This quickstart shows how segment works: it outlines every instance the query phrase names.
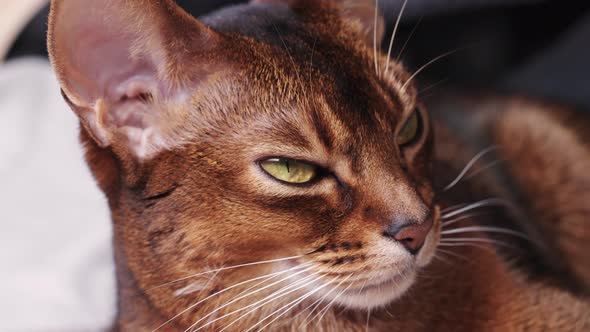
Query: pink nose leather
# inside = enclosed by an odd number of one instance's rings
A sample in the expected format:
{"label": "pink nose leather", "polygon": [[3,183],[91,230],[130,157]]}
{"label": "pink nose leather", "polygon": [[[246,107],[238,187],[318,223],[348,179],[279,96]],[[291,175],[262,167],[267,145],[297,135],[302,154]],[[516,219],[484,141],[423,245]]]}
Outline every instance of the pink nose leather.
{"label": "pink nose leather", "polygon": [[428,218],[420,223],[409,223],[393,226],[383,234],[386,236],[392,238],[402,244],[410,253],[417,254],[424,244],[433,224],[432,218]]}

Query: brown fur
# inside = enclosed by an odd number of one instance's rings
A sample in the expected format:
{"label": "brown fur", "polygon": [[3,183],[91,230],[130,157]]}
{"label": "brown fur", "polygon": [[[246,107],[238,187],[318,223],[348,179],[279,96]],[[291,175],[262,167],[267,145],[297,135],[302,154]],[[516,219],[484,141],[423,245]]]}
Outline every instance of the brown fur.
{"label": "brown fur", "polygon": [[[411,289],[391,304],[372,310],[367,324],[367,311],[338,306],[330,308],[323,319],[306,327],[313,330],[345,331],[429,331],[434,327],[442,331],[582,331],[590,329],[590,307],[586,301],[553,284],[552,279],[535,279],[512,265],[489,244],[467,250],[460,247],[448,249],[468,260],[468,264],[453,256],[427,263],[440,238],[440,208],[496,191],[483,180],[444,196],[436,183],[452,179],[466,163],[455,152],[466,153],[466,144],[443,121],[431,121],[423,110],[425,129],[419,141],[401,151],[394,139],[410,112],[422,107],[402,65],[392,62],[388,73],[376,76],[367,8],[333,2],[291,1],[293,19],[269,31],[239,33],[223,24],[209,28],[186,15],[170,1],[133,0],[110,3],[118,9],[123,31],[135,38],[127,57],[140,60],[151,52],[161,52],[166,65],[158,68],[157,77],[171,90],[189,87],[190,99],[180,105],[155,93],[141,103],[159,111],[153,122],[167,141],[147,157],[131,153],[124,126],[110,115],[118,101],[106,94],[89,97],[76,75],[84,70],[85,61],[71,62],[77,45],[69,45],[59,21],[67,19],[60,10],[65,1],[53,1],[49,33],[49,51],[66,99],[83,123],[81,134],[90,168],[108,198],[114,224],[114,243],[119,294],[118,315],[114,331],[150,331],[210,294],[220,293],[162,327],[160,331],[183,331],[200,318],[239,295],[249,284],[223,293],[223,289],[244,280],[311,261],[329,285],[359,287],[382,276],[378,269],[406,269],[386,254],[377,239],[393,219],[434,220],[435,226],[411,269],[419,273]],[[583,198],[590,194],[583,182],[590,179],[583,171],[589,147],[572,127],[537,105],[525,102],[526,112],[518,112],[516,102],[497,115],[482,117],[489,141],[507,147],[501,152],[531,214],[548,218],[541,225],[543,235],[584,229]],[[329,176],[312,186],[290,187],[265,179],[255,164],[262,157],[286,156],[313,161],[338,176]],[[556,250],[570,258],[565,267],[582,283],[588,275],[587,265],[575,263],[587,259],[587,254],[568,242],[576,236],[551,236]],[[298,331],[307,314],[295,315],[314,301],[312,297],[275,322],[271,330]],[[275,310],[303,294],[295,292],[241,320],[231,330],[244,330]],[[221,267],[297,255],[303,256],[287,262],[239,268],[186,279],[189,275]],[[275,287],[221,309],[219,316],[263,298]],[[555,133],[554,139],[538,146],[540,131]],[[236,316],[211,324],[207,330],[219,330]],[[178,297],[175,292],[193,286],[201,289]],[[388,59],[379,53],[378,63],[382,70]],[[583,246],[588,234],[577,233]],[[466,219],[462,225],[477,225],[475,220]],[[573,207],[569,200],[580,199]]]}

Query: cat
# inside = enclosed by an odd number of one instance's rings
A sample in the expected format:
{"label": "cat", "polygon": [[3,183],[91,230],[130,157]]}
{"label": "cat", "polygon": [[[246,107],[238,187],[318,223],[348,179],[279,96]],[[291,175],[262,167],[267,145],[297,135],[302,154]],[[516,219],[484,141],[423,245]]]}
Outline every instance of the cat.
{"label": "cat", "polygon": [[[589,194],[587,120],[570,110],[520,98],[449,99],[423,104],[418,97],[414,76],[400,62],[379,51],[386,31],[373,1],[256,0],[251,3],[223,9],[199,20],[182,11],[172,0],[76,1],[52,0],[48,39],[49,54],[65,100],[81,122],[80,138],[85,147],[86,160],[112,211],[119,310],[112,331],[431,331],[590,331],[590,307],[588,296],[586,199]],[[493,155],[504,164],[486,171],[483,154]],[[478,207],[501,205],[480,216]],[[472,170],[483,170],[467,180]]]}

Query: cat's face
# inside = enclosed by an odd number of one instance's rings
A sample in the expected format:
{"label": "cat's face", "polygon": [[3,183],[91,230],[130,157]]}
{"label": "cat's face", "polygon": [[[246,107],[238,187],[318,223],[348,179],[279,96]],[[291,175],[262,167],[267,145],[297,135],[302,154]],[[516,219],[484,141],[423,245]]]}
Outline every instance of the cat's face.
{"label": "cat's face", "polygon": [[[339,296],[338,301],[354,307],[369,307],[386,303],[400,294],[411,284],[417,270],[431,259],[436,239],[432,226],[434,216],[432,191],[428,176],[429,132],[427,115],[411,103],[407,109],[402,109],[394,90],[381,82],[371,71],[344,90],[339,84],[329,81],[332,72],[314,74],[315,83],[307,82],[306,92],[292,101],[271,82],[287,82],[285,90],[300,89],[298,76],[283,72],[273,73],[262,58],[253,60],[257,65],[237,75],[229,74],[225,82],[253,82],[257,75],[268,71],[269,81],[251,83],[223,93],[219,109],[196,101],[198,112],[207,112],[208,122],[192,121],[195,140],[157,160],[158,167],[175,167],[179,175],[160,184],[165,175],[150,175],[154,184],[150,196],[176,187],[175,191],[143,211],[140,219],[147,224],[146,236],[161,270],[177,271],[167,279],[172,280],[207,269],[250,262],[296,256],[300,257],[253,269],[247,273],[242,269],[220,273],[219,279],[228,274],[254,277],[299,266],[305,269],[293,281],[313,275],[325,277],[309,286],[315,287],[325,282],[347,291]],[[362,68],[338,68],[344,77]],[[318,54],[315,63],[328,62]],[[302,66],[299,75],[310,74]],[[281,66],[289,66],[289,61],[282,61]],[[224,112],[232,112],[225,116],[218,116]],[[221,93],[213,88],[211,94]],[[160,235],[168,229],[167,236]]]}
{"label": "cat's face", "polygon": [[[91,60],[79,59],[81,34],[69,38],[59,25],[72,10],[58,1],[53,4],[51,51],[66,97],[83,122],[90,165],[111,203],[116,224],[117,248],[125,251],[126,263],[142,289],[149,289],[155,303],[171,307],[180,297],[189,304],[251,278],[281,287],[291,285],[294,294],[309,294],[310,299],[323,299],[354,308],[370,308],[387,304],[404,293],[412,284],[417,272],[431,261],[439,235],[439,220],[430,179],[432,133],[427,114],[419,104],[406,71],[380,54],[375,65],[372,24],[366,36],[363,31],[365,5],[342,15],[341,7],[319,5],[313,10],[291,10],[284,6],[234,10],[221,15],[241,15],[240,22],[220,23],[215,32],[209,31],[168,3],[149,6],[160,15],[174,10],[175,23],[148,15],[138,20],[157,20],[159,28],[148,33],[122,23],[114,32],[125,36],[106,44],[102,35],[87,41],[102,54]],[[125,47],[134,56],[118,55],[113,59],[104,59],[129,40],[134,41]],[[201,275],[200,272],[253,262],[262,263]],[[140,7],[110,4],[121,12],[140,11]],[[168,38],[176,38],[156,52],[150,45]],[[95,32],[94,22],[84,21],[85,33]],[[113,63],[119,65],[110,77],[102,71]],[[258,26],[240,34],[240,25]],[[151,289],[178,278],[182,281],[159,288]],[[92,70],[87,69],[98,61],[103,67]],[[186,51],[165,52],[176,46]],[[162,33],[164,37],[152,39],[154,33]]]}

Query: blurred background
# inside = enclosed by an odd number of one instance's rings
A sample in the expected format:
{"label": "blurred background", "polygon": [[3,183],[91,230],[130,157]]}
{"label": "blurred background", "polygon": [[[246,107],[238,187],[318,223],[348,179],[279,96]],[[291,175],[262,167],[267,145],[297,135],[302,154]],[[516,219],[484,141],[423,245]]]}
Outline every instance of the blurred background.
{"label": "blurred background", "polygon": [[[0,309],[2,320],[0,331],[85,331],[107,326],[114,313],[115,297],[110,242],[110,222],[107,208],[83,162],[81,149],[77,143],[77,122],[62,100],[48,63],[45,37],[48,8],[46,0],[2,0],[0,7],[0,139],[0,216],[3,228],[0,239],[4,250],[0,251]],[[408,0],[392,54],[400,57],[410,70],[415,70],[439,55],[454,50],[458,51],[432,65],[419,76],[423,99],[443,89],[459,89],[463,91],[490,91],[531,95],[577,106],[581,111],[590,107],[590,1],[531,0]],[[180,0],[179,4],[195,16],[201,16],[219,7],[243,1],[221,0]],[[380,0],[380,6],[388,24],[388,31],[393,31],[403,0]]]}

